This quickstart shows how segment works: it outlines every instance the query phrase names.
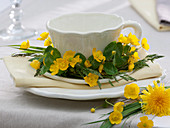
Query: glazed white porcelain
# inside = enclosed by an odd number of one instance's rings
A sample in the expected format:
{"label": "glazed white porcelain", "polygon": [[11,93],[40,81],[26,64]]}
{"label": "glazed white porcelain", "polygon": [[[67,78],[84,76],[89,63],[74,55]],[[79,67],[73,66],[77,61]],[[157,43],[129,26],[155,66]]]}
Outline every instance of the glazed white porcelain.
{"label": "glazed white porcelain", "polygon": [[121,17],[117,15],[113,15],[100,13],[73,13],[71,14],[66,14],[53,19],[48,21],[47,24],[47,28],[49,32],[53,42],[55,48],[56,47],[60,51],[62,55],[67,51],[71,50],[73,51],[80,52],[86,56],[87,57],[88,57],[93,54],[92,53],[92,49],[95,48],[99,50],[103,51],[106,45],[113,41],[117,40],[122,30],[128,27],[132,27],[134,29],[135,33],[140,39],[142,32],[140,24],[135,21],[126,21]]}
{"label": "glazed white porcelain", "polygon": [[[113,98],[117,98],[123,96],[124,92],[124,87],[127,85],[125,85],[121,86],[115,87],[103,89],[99,90],[101,89],[82,90],[78,89],[74,89],[56,88],[25,88],[25,90],[34,94],[37,95],[50,98],[59,98],[63,99],[78,100],[92,100],[96,99]],[[153,81],[156,80],[156,81],[159,80],[161,81],[162,80],[165,78],[166,74],[164,71],[162,76],[158,78],[154,78],[142,80],[136,81],[138,82],[132,82],[138,84],[139,87],[146,87],[148,85],[153,85]]]}

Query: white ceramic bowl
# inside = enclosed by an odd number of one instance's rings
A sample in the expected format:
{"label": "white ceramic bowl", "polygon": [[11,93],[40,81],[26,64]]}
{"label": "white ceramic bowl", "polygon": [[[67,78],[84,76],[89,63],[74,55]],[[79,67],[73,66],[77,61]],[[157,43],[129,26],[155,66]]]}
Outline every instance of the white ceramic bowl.
{"label": "white ceramic bowl", "polygon": [[80,52],[83,54],[87,57],[88,57],[93,54],[92,53],[92,49],[95,48],[99,50],[103,51],[106,45],[113,41],[117,40],[120,34],[121,30],[127,27],[132,27],[135,31],[138,38],[140,38],[142,33],[141,29],[140,24],[134,21],[124,21],[123,18],[117,15],[113,15],[100,13],[73,13],[71,14],[66,14],[53,19],[48,21],[47,24],[47,28],[49,32],[53,42],[54,46],[55,47],[60,51],[62,55],[67,51],[71,50],[73,51]]}

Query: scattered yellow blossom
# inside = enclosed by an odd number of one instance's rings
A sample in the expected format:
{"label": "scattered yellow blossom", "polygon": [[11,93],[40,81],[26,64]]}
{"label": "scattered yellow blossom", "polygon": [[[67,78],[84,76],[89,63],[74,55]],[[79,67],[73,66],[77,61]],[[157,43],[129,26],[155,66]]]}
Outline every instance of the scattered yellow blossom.
{"label": "scattered yellow blossom", "polygon": [[49,34],[48,32],[42,32],[44,33],[40,34],[40,37],[36,39],[39,40],[43,40],[47,39],[47,38]]}
{"label": "scattered yellow blossom", "polygon": [[128,66],[128,70],[130,71],[134,71],[133,70],[135,66],[133,62],[130,62]]}
{"label": "scattered yellow blossom", "polygon": [[44,46],[48,46],[52,44],[52,41],[50,37],[49,37],[45,40],[44,45]]}
{"label": "scattered yellow blossom", "polygon": [[145,38],[143,38],[141,42],[142,47],[146,50],[150,50],[148,49],[150,48],[148,42],[147,44],[147,39]]}
{"label": "scattered yellow blossom", "polygon": [[99,62],[103,61],[101,60],[105,61],[106,59],[105,55],[104,57],[103,54],[100,50],[96,51],[96,47],[95,49],[94,47],[92,53],[95,60]]}
{"label": "scattered yellow blossom", "polygon": [[135,53],[131,56],[133,57],[135,62],[139,61],[137,60],[141,58],[138,56],[138,52],[133,52]]}
{"label": "scattered yellow blossom", "polygon": [[60,70],[64,71],[67,70],[68,66],[69,68],[69,62],[65,59],[61,58],[57,58],[56,61],[57,61],[57,65],[58,65]]}
{"label": "scattered yellow blossom", "polygon": [[77,56],[70,61],[69,60],[70,66],[74,68],[77,63],[81,63],[82,62],[82,58],[81,60],[80,55],[77,55]]}
{"label": "scattered yellow blossom", "polygon": [[116,111],[122,112],[123,110],[123,108],[124,102],[116,102],[118,103],[114,104],[114,106],[113,110]]}
{"label": "scattered yellow blossom", "polygon": [[118,37],[118,42],[124,43],[125,44],[129,44],[130,43],[127,37],[123,36],[123,34],[120,34],[119,39]]}
{"label": "scattered yellow blossom", "polygon": [[31,67],[37,70],[38,69],[40,68],[40,62],[37,60],[33,60],[30,64]]}
{"label": "scattered yellow blossom", "polygon": [[89,68],[89,67],[93,66],[92,65],[89,60],[86,60],[84,63],[85,67]]}
{"label": "scattered yellow blossom", "polygon": [[130,50],[130,52],[132,52],[136,50],[136,47],[132,46]]}
{"label": "scattered yellow blossom", "polygon": [[95,112],[95,108],[91,108],[91,113],[94,113]]}
{"label": "scattered yellow blossom", "polygon": [[140,90],[140,89],[137,84],[133,83],[129,85],[126,85],[125,89],[124,87],[124,95],[127,99],[131,99],[129,98],[134,99],[138,98]]}
{"label": "scattered yellow blossom", "polygon": [[28,39],[26,43],[25,41],[21,43],[20,48],[23,49],[28,49],[30,46],[29,41]]}
{"label": "scattered yellow blossom", "polygon": [[123,118],[122,114],[118,111],[115,111],[111,113],[109,117],[109,119],[112,125],[113,124],[120,124]]}
{"label": "scattered yellow blossom", "polygon": [[98,85],[97,80],[98,82],[99,76],[91,73],[89,73],[88,76],[84,77],[86,83],[88,83],[90,87],[93,87]]}
{"label": "scattered yellow blossom", "polygon": [[137,35],[132,35],[131,31],[128,36],[128,39],[131,44],[135,46],[136,46],[140,45],[139,40],[136,36]]}
{"label": "scattered yellow blossom", "polygon": [[103,71],[103,66],[104,68],[103,64],[100,64],[99,69],[98,69],[100,73]]}
{"label": "scattered yellow blossom", "polygon": [[137,126],[139,128],[152,128],[154,125],[152,120],[148,120],[148,117],[146,116],[142,116],[144,117],[140,117],[140,121],[142,121],[138,123]]}
{"label": "scattered yellow blossom", "polygon": [[53,61],[53,64],[51,65],[49,70],[52,72],[51,75],[55,75],[58,74],[59,70],[59,66],[57,62],[58,61]]}
{"label": "scattered yellow blossom", "polygon": [[152,114],[158,116],[165,116],[170,115],[170,89],[165,89],[164,84],[161,83],[159,87],[156,81],[152,82],[154,83],[154,87],[150,86],[149,84],[147,88],[148,91],[144,90],[142,91],[143,95],[140,95],[141,99],[142,99],[141,104],[142,102],[142,108],[145,113],[146,111],[146,114]]}

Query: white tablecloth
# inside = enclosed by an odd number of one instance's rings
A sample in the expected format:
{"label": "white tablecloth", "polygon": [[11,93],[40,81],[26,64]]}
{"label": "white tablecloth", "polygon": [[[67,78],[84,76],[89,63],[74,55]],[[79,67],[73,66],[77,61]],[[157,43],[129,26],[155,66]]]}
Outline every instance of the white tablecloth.
{"label": "white tablecloth", "polygon": [[[103,103],[103,100],[85,101],[74,101],[58,99],[53,99],[42,97],[36,96],[24,91],[20,88],[14,87],[13,81],[4,64],[2,60],[0,60],[0,128],[77,128],[84,127],[98,128],[101,124],[88,125],[82,126],[82,124],[93,121],[97,120],[101,114],[109,112],[113,108],[100,109],[95,112],[97,113],[90,113],[90,108],[97,106]],[[170,32],[158,32],[143,20],[132,8],[127,0],[47,0],[26,0],[22,2],[22,7],[24,11],[23,23],[26,27],[30,28],[34,28],[40,32],[46,31],[45,25],[48,19],[52,18],[56,16],[64,13],[77,12],[103,12],[111,14],[115,13],[122,16],[127,20],[135,20],[139,22],[142,26],[143,32],[143,37],[147,38],[151,48],[150,51],[152,53],[158,53],[166,56],[166,57],[158,61],[167,72],[167,76],[164,81],[165,83],[169,84],[169,80],[170,66],[169,67],[170,59],[169,57],[170,53]],[[154,125],[160,128],[165,127],[170,128],[170,117],[153,117]],[[8,17],[9,9],[1,9],[0,16],[0,29],[8,26],[10,22]],[[0,58],[11,55],[13,53],[18,51],[10,48],[0,47]],[[127,122],[126,126],[135,127],[139,118],[131,117]],[[6,41],[0,40],[0,46],[10,44],[19,44],[23,41]],[[36,41],[37,36],[30,39],[31,45],[39,45],[43,46],[43,42]],[[1,0],[0,5],[3,8],[8,7],[8,2],[4,2],[7,0]],[[153,116],[148,116],[151,118]]]}

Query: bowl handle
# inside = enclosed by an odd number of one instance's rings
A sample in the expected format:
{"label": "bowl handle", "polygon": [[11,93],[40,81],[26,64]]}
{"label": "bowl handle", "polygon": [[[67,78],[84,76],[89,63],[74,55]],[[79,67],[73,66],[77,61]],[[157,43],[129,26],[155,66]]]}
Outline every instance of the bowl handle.
{"label": "bowl handle", "polygon": [[129,20],[127,21],[125,21],[123,27],[123,29],[130,27],[134,29],[135,33],[135,34],[138,38],[140,40],[142,35],[142,31],[141,26],[138,22]]}

